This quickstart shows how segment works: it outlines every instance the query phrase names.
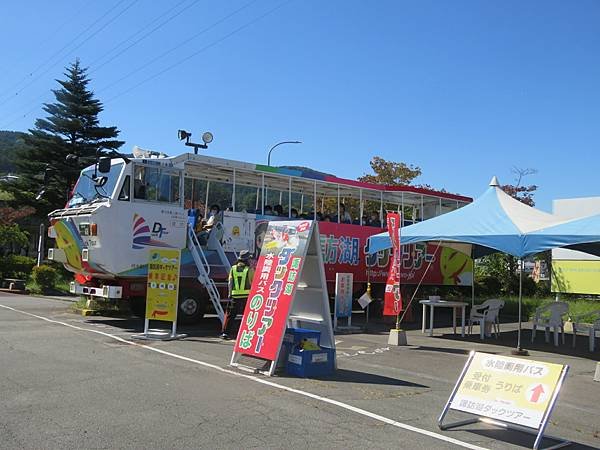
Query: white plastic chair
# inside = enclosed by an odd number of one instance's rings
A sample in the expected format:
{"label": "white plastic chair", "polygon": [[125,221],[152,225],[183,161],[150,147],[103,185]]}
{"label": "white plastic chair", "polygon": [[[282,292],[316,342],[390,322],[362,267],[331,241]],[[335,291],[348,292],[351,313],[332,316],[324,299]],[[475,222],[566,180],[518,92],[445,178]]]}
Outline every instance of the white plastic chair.
{"label": "white plastic chair", "polygon": [[491,327],[497,339],[499,335],[499,310],[504,307],[505,301],[498,299],[489,299],[480,305],[476,305],[471,309],[468,321],[469,331],[470,335],[472,332],[473,323],[478,323],[480,327],[480,337],[483,341],[485,335],[486,325]]}
{"label": "white plastic chair", "polygon": [[[577,331],[587,332],[589,336],[589,351],[592,352],[595,350],[595,337],[596,331],[600,331],[600,318],[596,319],[593,323],[582,323],[583,316],[579,316],[573,319],[573,342],[572,344],[575,348],[576,344]],[[584,315],[586,316],[600,316],[600,310]]]}
{"label": "white plastic chair", "polygon": [[543,327],[545,330],[545,341],[549,343],[549,332],[550,328],[553,328],[554,334],[554,345],[558,347],[559,335],[558,337],[559,329],[562,333],[562,338],[563,344],[565,343],[564,326],[563,316],[567,314],[569,309],[568,304],[563,302],[553,302],[537,308],[535,314],[533,321],[533,325],[531,338],[531,342],[534,342],[537,327]]}

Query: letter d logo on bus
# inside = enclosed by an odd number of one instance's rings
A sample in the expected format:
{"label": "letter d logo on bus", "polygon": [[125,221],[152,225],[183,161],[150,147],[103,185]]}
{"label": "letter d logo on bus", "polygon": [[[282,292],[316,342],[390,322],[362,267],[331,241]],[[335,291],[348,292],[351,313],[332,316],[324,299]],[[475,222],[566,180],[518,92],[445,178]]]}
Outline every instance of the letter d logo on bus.
{"label": "letter d logo on bus", "polygon": [[157,222],[154,222],[152,230],[152,234],[158,236],[156,237],[161,238],[164,234],[168,234],[165,227],[163,227],[161,223]]}

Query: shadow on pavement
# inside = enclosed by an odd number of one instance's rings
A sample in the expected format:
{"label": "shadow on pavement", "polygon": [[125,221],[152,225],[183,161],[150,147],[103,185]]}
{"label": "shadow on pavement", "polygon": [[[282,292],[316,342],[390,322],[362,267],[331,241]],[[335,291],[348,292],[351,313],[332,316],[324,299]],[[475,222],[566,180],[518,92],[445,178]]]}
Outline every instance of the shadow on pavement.
{"label": "shadow on pavement", "polygon": [[[84,323],[95,325],[103,325],[116,328],[125,332],[138,333],[142,333],[144,329],[144,319],[134,317],[120,318],[96,317],[85,320]],[[221,328],[220,321],[216,318],[207,318],[202,320],[199,324],[193,325],[180,325],[176,328],[178,332],[187,334],[190,337],[219,337]],[[171,323],[160,321],[151,320],[148,328],[158,328],[171,329]]]}
{"label": "shadow on pavement", "polygon": [[[310,378],[326,381],[331,381],[353,383],[371,384],[378,385],[397,386],[423,388],[429,388],[429,386],[380,375],[338,368],[332,376],[327,376]],[[283,373],[278,377],[285,378],[298,378],[296,377]]]}
{"label": "shadow on pavement", "polygon": [[[555,347],[553,343],[553,334],[550,335],[550,342],[546,343],[544,339],[544,332],[537,332],[535,341],[531,343],[531,330],[523,329],[521,337],[522,347],[525,349],[561,355],[577,357],[594,360],[598,359],[599,352],[589,352],[587,336],[578,336],[575,349],[572,346],[572,334],[565,334],[565,344],[562,344],[562,338],[559,337],[559,346]],[[480,339],[477,327],[477,333],[463,337],[459,335],[445,334],[438,337],[447,340],[454,341],[480,343],[512,348],[516,348],[517,342],[518,330],[505,331],[501,332],[498,339],[494,337],[487,337],[483,340]]]}
{"label": "shadow on pavement", "polygon": [[[459,428],[456,430],[460,430],[475,434],[501,442],[507,443],[525,448],[532,448],[535,440],[535,436],[530,434],[513,430],[508,430],[497,428],[469,429],[470,428]],[[559,437],[554,438],[544,437],[539,448],[547,448],[556,445],[562,441]],[[599,447],[594,447],[581,443],[573,442],[566,448],[580,450],[597,450]]]}
{"label": "shadow on pavement", "polygon": [[[471,349],[465,349],[449,348],[439,347],[419,346],[411,347],[410,350],[415,351],[426,351],[446,353],[457,354],[468,355],[471,351]],[[495,352],[485,351],[481,353],[498,354]]]}

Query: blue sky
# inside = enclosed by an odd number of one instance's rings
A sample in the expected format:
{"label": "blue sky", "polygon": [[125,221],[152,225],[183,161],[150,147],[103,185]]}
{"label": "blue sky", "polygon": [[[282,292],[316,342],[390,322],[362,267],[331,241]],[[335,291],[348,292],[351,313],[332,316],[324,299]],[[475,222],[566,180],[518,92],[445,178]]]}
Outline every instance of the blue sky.
{"label": "blue sky", "polygon": [[[597,172],[600,165],[600,2],[594,0],[560,1],[330,1],[270,0],[211,2],[204,0],[82,2],[61,0],[52,1],[9,2],[3,6],[3,26],[0,30],[3,54],[0,70],[0,129],[27,130],[41,114],[40,102],[49,101],[65,66],[77,56],[90,68],[91,86],[105,106],[101,122],[119,127],[128,151],[134,144],[175,155],[186,150],[177,140],[177,128],[188,129],[198,138],[205,129],[216,135],[208,154],[264,164],[268,148],[279,140],[302,140],[303,145],[281,146],[273,154],[273,165],[303,165],[352,179],[368,171],[368,161],[375,155],[420,166],[424,173],[416,182],[475,197],[481,193],[494,173],[503,182],[512,182],[511,166],[539,170],[524,181],[540,185],[536,198],[539,207],[549,210],[553,198],[600,195]],[[106,65],[101,64],[181,9],[182,13]]]}

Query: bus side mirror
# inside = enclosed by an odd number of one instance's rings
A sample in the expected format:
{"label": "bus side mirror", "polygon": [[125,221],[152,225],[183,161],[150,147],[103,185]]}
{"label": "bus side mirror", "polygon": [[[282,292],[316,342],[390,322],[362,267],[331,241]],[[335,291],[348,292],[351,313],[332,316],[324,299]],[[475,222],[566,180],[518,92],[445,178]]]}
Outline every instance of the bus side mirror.
{"label": "bus side mirror", "polygon": [[98,161],[97,166],[98,172],[103,173],[109,173],[111,168],[111,158],[107,157],[100,157]]}

